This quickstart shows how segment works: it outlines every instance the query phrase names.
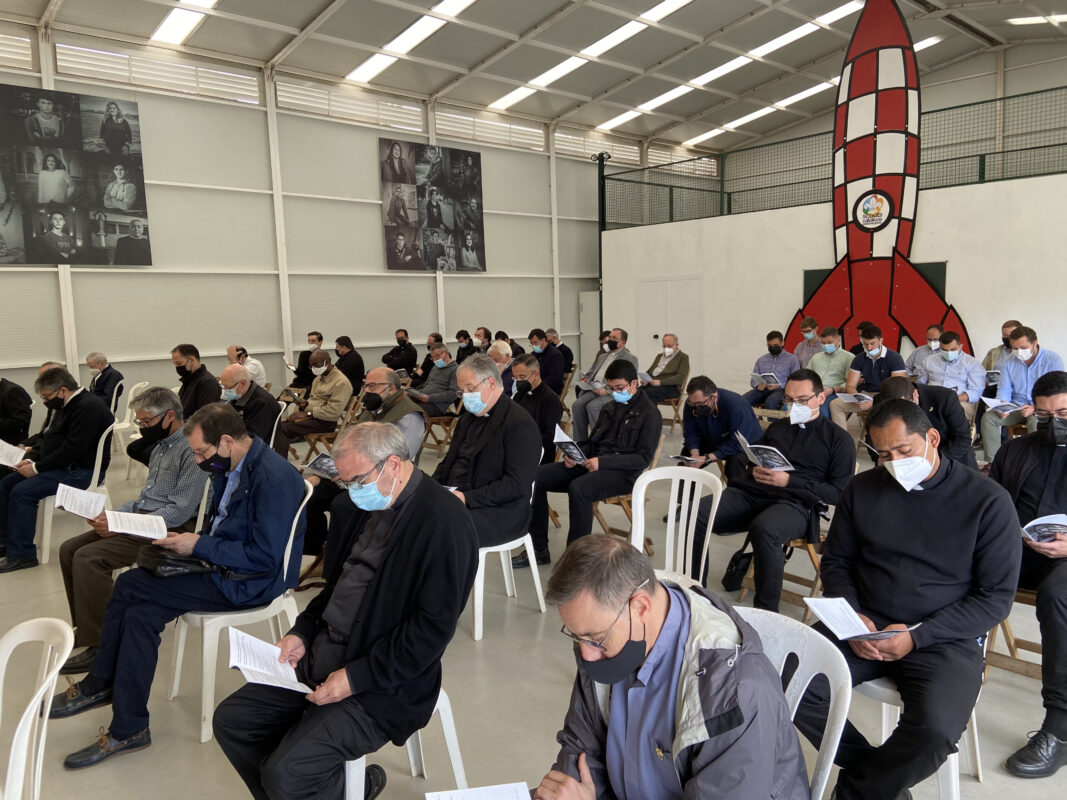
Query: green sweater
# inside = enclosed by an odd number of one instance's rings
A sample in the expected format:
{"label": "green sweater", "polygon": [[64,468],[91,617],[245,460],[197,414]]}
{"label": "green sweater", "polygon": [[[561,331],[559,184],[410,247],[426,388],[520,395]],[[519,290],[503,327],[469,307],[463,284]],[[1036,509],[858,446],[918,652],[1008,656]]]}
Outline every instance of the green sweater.
{"label": "green sweater", "polygon": [[648,371],[652,378],[660,381],[661,386],[677,386],[680,391],[684,391],[684,385],[688,377],[690,370],[688,355],[679,350],[670,360],[658,376],[654,371],[664,357],[662,353],[657,355]]}

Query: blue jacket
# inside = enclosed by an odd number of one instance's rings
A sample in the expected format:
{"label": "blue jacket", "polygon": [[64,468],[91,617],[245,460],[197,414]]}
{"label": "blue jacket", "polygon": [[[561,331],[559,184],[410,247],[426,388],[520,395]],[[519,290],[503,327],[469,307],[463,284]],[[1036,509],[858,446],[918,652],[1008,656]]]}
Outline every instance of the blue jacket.
{"label": "blue jacket", "polygon": [[216,573],[211,576],[225,597],[238,606],[260,605],[268,603],[287,589],[297,584],[305,525],[303,511],[294,538],[288,571],[283,580],[282,562],[294,515],[303,499],[303,481],[298,471],[257,437],[253,437],[253,443],[242,464],[238,484],[229,500],[227,516],[212,535],[208,535],[227,483],[226,473],[212,475],[212,508],[192,554],[208,562],[226,567],[240,574],[271,573],[267,576],[245,580],[228,580]]}
{"label": "blue jacket", "polygon": [[683,439],[686,452],[696,450],[703,454],[713,454],[721,460],[740,452],[741,448],[734,432],[739,430],[749,443],[755,443],[763,436],[763,430],[756,418],[751,404],[735,392],[719,388],[716,414],[697,418],[687,403],[683,412]]}

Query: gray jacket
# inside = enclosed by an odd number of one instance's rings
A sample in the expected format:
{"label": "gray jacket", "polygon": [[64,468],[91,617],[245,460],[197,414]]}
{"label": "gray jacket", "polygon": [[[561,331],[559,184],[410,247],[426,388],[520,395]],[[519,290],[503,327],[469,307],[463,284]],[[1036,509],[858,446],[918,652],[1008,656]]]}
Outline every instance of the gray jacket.
{"label": "gray jacket", "polygon": [[[675,731],[672,754],[678,777],[677,796],[690,800],[701,798],[728,798],[732,800],[809,800],[810,795],[804,759],[781,687],[781,678],[764,654],[758,634],[715,595],[669,584],[685,593],[690,605],[691,621],[675,709]],[[553,768],[578,779],[577,759],[583,751],[597,790],[597,800],[615,800],[605,762],[610,686],[595,683],[583,672],[577,651],[579,667],[563,728],[556,737],[562,747]]]}
{"label": "gray jacket", "polygon": [[639,364],[637,356],[630,351],[625,346],[614,351],[606,352],[600,351],[589,370],[581,376],[584,379],[588,380],[597,374],[605,363],[620,359],[628,361],[634,365],[635,369],[639,370]]}
{"label": "gray jacket", "polygon": [[434,367],[429,373],[427,379],[419,388],[419,393],[429,396],[430,402],[442,408],[446,408],[455,402],[460,393],[459,391],[456,377],[459,365],[456,361],[452,361],[442,368]]}

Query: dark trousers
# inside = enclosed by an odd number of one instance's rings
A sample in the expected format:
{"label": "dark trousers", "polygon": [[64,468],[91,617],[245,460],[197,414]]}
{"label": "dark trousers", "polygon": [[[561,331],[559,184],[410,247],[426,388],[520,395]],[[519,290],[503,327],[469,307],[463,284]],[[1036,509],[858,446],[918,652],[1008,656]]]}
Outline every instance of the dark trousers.
{"label": "dark trousers", "polygon": [[1044,729],[1054,733],[1060,739],[1067,740],[1067,559],[1050,559],[1024,546],[1019,579],[1019,588],[1037,590],[1036,613],[1040,627],[1042,650],[1042,696],[1046,714]]}
{"label": "dark trousers", "polygon": [[679,398],[680,394],[679,387],[670,385],[662,386],[646,386],[641,389],[652,403],[658,403],[661,401]]}
{"label": "dark trousers", "polygon": [[303,555],[317,556],[321,555],[326,541],[329,523],[326,514],[331,511],[331,503],[344,491],[331,480],[323,479],[315,487],[306,507],[306,525],[303,548]]}
{"label": "dark trousers", "polygon": [[[981,422],[987,407],[985,403],[979,400],[976,405],[975,419],[974,422],[976,432],[980,435],[982,429]],[[981,397],[994,398],[997,396],[998,386],[994,384],[986,387],[982,393]]]}
{"label": "dark trousers", "polygon": [[591,533],[593,519],[592,502],[630,493],[636,480],[617,470],[599,470],[589,473],[582,465],[571,468],[560,462],[540,466],[534,492],[530,531],[536,551],[548,550],[548,492],[566,492],[568,496],[569,512],[568,544]]}
{"label": "dark trousers", "polygon": [[87,489],[92,475],[91,469],[77,468],[51,469],[28,479],[15,471],[0,480],[0,544],[6,546],[8,560],[34,559],[37,554],[34,542],[39,504],[42,499],[56,495],[60,482],[79,489]]}
{"label": "dark trousers", "polygon": [[307,434],[316,433],[326,433],[333,432],[337,426],[337,421],[326,421],[317,419],[312,416],[294,421],[284,420],[279,423],[275,438],[273,449],[284,458],[288,458],[288,449],[291,443],[302,440]]}
{"label": "dark trousers", "polygon": [[148,466],[151,454],[154,449],[160,440],[147,441],[143,438],[139,438],[131,441],[126,449],[127,456],[131,459]]}
{"label": "dark trousers", "polygon": [[770,410],[777,410],[781,406],[784,389],[780,388],[774,390],[768,389],[763,390],[751,389],[742,396],[753,407],[757,406],[762,403],[764,407]]}
{"label": "dark trousers", "polygon": [[[834,761],[842,768],[837,785],[837,800],[894,800],[899,793],[934,774],[950,753],[957,752],[956,744],[965,729],[978,696],[984,667],[982,648],[975,639],[934,644],[911,652],[899,661],[885,662],[860,659],[848,644],[840,642],[819,622],[814,627],[837,644],[849,665],[853,686],[882,677],[889,677],[894,681],[903,701],[900,722],[883,745],[874,748],[850,722],[846,724]],[[828,683],[822,675],[813,680],[793,719],[797,727],[818,749],[825,728],[829,699]]]}
{"label": "dark trousers", "polygon": [[[788,503],[751,495],[738,488],[727,488],[722,494],[711,531],[718,535],[732,534],[748,531],[754,554],[755,607],[778,612],[783,583],[785,556],[782,545],[793,539],[805,537],[809,519],[803,510]],[[712,500],[711,495],[702,499],[698,512],[696,529],[694,533],[694,561],[689,575],[695,576],[699,567]]]}
{"label": "dark trousers", "polygon": [[101,630],[108,602],[114,589],[113,570],[133,565],[140,549],[147,541],[140,537],[125,535],[102,537],[92,531],[65,541],[60,548],[60,562],[72,623],[75,628],[75,647],[97,646],[100,640]]}
{"label": "dark trousers", "polygon": [[213,719],[214,734],[222,750],[257,800],[299,800],[315,798],[322,800],[344,800],[344,762],[375,752],[386,743],[387,737],[355,697],[321,706],[310,704],[300,692],[249,683],[224,700],[215,711]]}
{"label": "dark trousers", "polygon": [[135,569],[121,575],[115,585],[111,600],[108,604],[100,636],[99,649],[88,677],[79,685],[84,693],[91,694],[113,685],[113,716],[110,728],[112,736],[120,740],[131,737],[150,725],[147,704],[158,658],[160,635],[167,623],[190,611],[229,611],[238,608],[225,597],[215,584],[211,574],[196,574],[159,578],[142,569]]}
{"label": "dark trousers", "polygon": [[431,402],[423,402],[415,400],[416,403],[428,417],[438,417],[451,415],[450,414],[449,410],[442,408],[438,404]]}

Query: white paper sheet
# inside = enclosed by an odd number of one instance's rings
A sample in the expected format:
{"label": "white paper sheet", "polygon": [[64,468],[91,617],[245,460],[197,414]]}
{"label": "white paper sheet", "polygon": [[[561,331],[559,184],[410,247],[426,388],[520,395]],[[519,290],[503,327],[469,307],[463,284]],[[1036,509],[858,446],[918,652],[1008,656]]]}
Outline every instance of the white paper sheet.
{"label": "white paper sheet", "polygon": [[78,489],[65,484],[59,484],[55,500],[56,507],[64,509],[76,515],[89,520],[96,518],[103,511],[106,499],[105,495]]}
{"label": "white paper sheet", "polygon": [[10,467],[15,467],[13,466],[26,458],[26,451],[16,446],[4,441],[0,441],[0,465]]}
{"label": "white paper sheet", "polygon": [[148,514],[139,514],[109,510],[105,512],[109,530],[114,533],[128,534],[150,539],[161,539],[167,536],[166,524],[162,517]]}
{"label": "white paper sheet", "polygon": [[562,452],[566,456],[578,464],[584,463],[587,459],[578,446],[557,424],[553,441]]}
{"label": "white paper sheet", "polygon": [[430,792],[425,794],[426,800],[529,800],[530,794],[528,785],[524,782],[483,787],[439,792]]}
{"label": "white paper sheet", "polygon": [[[878,640],[891,638],[904,632],[904,630],[882,631],[869,631],[863,621],[844,598],[804,598],[804,601],[816,616],[841,640]],[[907,628],[908,632],[918,627],[918,623]]]}
{"label": "white paper sheet", "polygon": [[1032,541],[1045,543],[1057,540],[1057,534],[1067,534],[1067,514],[1053,514],[1034,519],[1023,528],[1023,535]]}
{"label": "white paper sheet", "polygon": [[229,666],[240,670],[248,682],[277,687],[310,694],[311,689],[297,680],[294,668],[287,663],[279,663],[280,648],[274,645],[251,636],[231,626],[229,632],[230,655]]}
{"label": "white paper sheet", "polygon": [[1017,403],[1006,401],[1002,401],[996,398],[981,397],[982,401],[990,408],[1001,413],[1008,413],[1022,408]]}

